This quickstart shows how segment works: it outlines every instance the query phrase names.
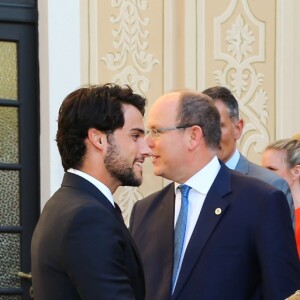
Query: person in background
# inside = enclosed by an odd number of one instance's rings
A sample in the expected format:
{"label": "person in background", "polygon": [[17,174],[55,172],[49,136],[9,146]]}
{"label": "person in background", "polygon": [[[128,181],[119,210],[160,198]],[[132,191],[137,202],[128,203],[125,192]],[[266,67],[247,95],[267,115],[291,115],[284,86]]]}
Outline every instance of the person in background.
{"label": "person in background", "polygon": [[137,202],[132,211],[130,223],[130,230],[141,254],[145,272],[147,300],[201,300],[264,299],[283,300],[300,288],[300,268],[287,201],[283,193],[267,183],[231,170],[218,160],[217,155],[221,138],[220,115],[212,100],[206,95],[193,91],[182,90],[166,94],[156,100],[150,109],[148,117],[148,131],[146,137],[152,159],[154,174],[173,181],[161,190]]}
{"label": "person in background", "polygon": [[296,133],[291,137],[294,139],[300,140],[300,133]]}
{"label": "person in background", "polygon": [[31,247],[32,273],[34,300],[112,299],[133,300],[143,300],[145,295],[144,274],[139,254],[124,222],[119,208],[113,199],[112,193],[121,185],[138,186],[142,183],[142,165],[149,149],[144,139],[144,130],[143,117],[145,109],[146,99],[134,93],[130,87],[123,87],[111,84],[80,88],[69,94],[64,100],[59,111],[56,140],[65,172],[61,187],[48,201],[44,208],[34,231]]}
{"label": "person in background", "polygon": [[287,199],[290,209],[292,223],[294,224],[294,209],[292,195],[288,183],[283,179],[272,172],[250,161],[237,150],[237,142],[241,137],[244,124],[243,120],[239,116],[239,109],[238,102],[229,89],[221,86],[215,86],[205,90],[202,92],[212,98],[221,116],[221,126],[222,134],[220,148],[218,152],[218,158],[224,162],[228,168],[241,172],[245,175],[254,177],[264,181],[272,185],[276,188],[283,191]]}
{"label": "person in background", "polygon": [[297,291],[292,295],[285,300],[300,300],[300,290]]}
{"label": "person in background", "polygon": [[266,168],[280,176],[285,179],[288,183],[290,187],[293,198],[295,210],[295,232],[297,247],[299,256],[300,258],[300,140],[294,139],[282,139],[270,144],[266,148],[262,154],[262,166]]}

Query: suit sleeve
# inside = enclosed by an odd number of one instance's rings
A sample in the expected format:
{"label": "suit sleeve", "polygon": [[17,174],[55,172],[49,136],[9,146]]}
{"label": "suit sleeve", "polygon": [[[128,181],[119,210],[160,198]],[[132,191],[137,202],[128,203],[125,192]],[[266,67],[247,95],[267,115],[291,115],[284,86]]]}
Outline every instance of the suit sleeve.
{"label": "suit sleeve", "polygon": [[67,234],[64,239],[63,246],[62,263],[67,271],[71,281],[78,289],[81,299],[87,300],[102,299],[121,299],[131,300],[135,299],[134,292],[130,282],[126,268],[126,259],[124,238],[124,234],[118,221],[107,211],[101,208],[89,207],[85,207],[78,212],[71,224]]}
{"label": "suit sleeve", "polygon": [[300,264],[297,254],[294,233],[290,219],[289,209],[285,197],[281,191],[270,191],[266,196],[265,204],[260,214],[256,236],[256,244],[258,256],[262,267],[262,273],[263,291],[264,299],[284,299],[286,295],[290,295],[300,288]]}

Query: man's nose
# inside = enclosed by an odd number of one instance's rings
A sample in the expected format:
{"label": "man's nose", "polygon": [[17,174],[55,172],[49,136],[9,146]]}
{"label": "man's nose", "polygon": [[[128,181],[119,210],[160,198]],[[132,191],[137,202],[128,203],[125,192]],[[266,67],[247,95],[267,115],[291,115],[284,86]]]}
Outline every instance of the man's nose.
{"label": "man's nose", "polygon": [[146,143],[149,148],[152,148],[154,144],[153,141],[153,137],[149,134],[147,135],[145,135],[144,139]]}
{"label": "man's nose", "polygon": [[149,157],[151,155],[151,151],[147,141],[146,138],[147,140],[147,136],[144,136],[146,137],[142,140],[141,144],[142,142],[141,149],[141,154],[145,157]]}

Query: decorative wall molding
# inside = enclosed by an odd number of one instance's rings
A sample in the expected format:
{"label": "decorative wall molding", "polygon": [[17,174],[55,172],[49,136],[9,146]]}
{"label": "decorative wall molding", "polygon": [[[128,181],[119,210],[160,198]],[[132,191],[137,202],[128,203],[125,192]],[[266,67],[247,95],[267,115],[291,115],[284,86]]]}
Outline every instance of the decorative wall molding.
{"label": "decorative wall molding", "polygon": [[114,52],[108,53],[100,59],[105,62],[108,69],[117,72],[112,79],[113,82],[123,85],[124,84],[130,84],[137,93],[144,94],[149,90],[150,83],[145,74],[151,72],[155,64],[158,64],[158,61],[153,54],[146,52],[149,45],[146,39],[149,35],[149,31],[145,27],[149,26],[149,18],[142,18],[139,10],[146,10],[148,6],[148,1],[144,0],[127,1],[121,0],[112,0],[111,4],[113,8],[118,8],[119,12],[118,16],[111,15],[110,22],[116,26],[112,33],[115,38],[112,46],[117,50]]}
{"label": "decorative wall molding", "polygon": [[[132,87],[134,91],[144,96],[149,91],[150,85],[150,81],[147,76],[153,69],[156,64],[159,64],[159,60],[151,53],[148,53],[149,43],[147,39],[149,36],[148,26],[150,21],[149,17],[142,17],[142,11],[146,11],[148,8],[149,1],[145,0],[111,0],[111,6],[114,10],[118,10],[117,15],[111,15],[109,19],[114,28],[112,32],[113,40],[112,47],[116,50],[105,54],[100,60],[104,62],[107,68],[114,73],[111,81],[121,85],[128,84]],[[118,193],[114,195],[122,211],[125,222],[128,226],[131,211],[134,203],[145,197],[137,187],[123,187],[118,189]]]}
{"label": "decorative wall molding", "polygon": [[227,8],[222,15],[214,18],[214,59],[223,62],[223,68],[214,70],[215,80],[218,85],[227,86],[235,95],[239,101],[240,111],[244,118],[245,124],[241,141],[239,146],[242,153],[247,155],[251,146],[254,146],[255,151],[259,153],[268,145],[270,138],[267,127],[269,115],[266,105],[268,100],[268,93],[264,85],[264,75],[256,70],[255,63],[265,63],[266,41],[265,24],[254,16],[249,7],[247,0],[232,0]]}
{"label": "decorative wall molding", "polygon": [[[167,0],[162,1],[122,0],[89,0],[89,36],[90,82],[94,83],[114,81],[121,84],[128,83],[138,92],[148,97],[148,108],[156,98],[163,93],[183,86],[202,90],[212,85],[221,84],[231,88],[239,100],[241,113],[245,123],[244,132],[239,145],[240,150],[252,160],[259,163],[259,153],[273,138],[288,136],[288,132],[295,132],[299,126],[296,116],[297,110],[293,110],[291,104],[300,105],[296,100],[300,86],[296,84],[297,76],[300,71],[297,53],[300,44],[297,33],[299,21],[297,17],[300,7],[297,0],[267,0],[263,1],[237,0],[185,0],[181,1]],[[144,169],[144,181],[139,190],[125,187],[119,189],[114,196],[121,207],[127,223],[130,210],[134,202],[160,188],[169,182],[152,175],[151,162]]]}
{"label": "decorative wall molding", "polygon": [[129,222],[131,211],[135,202],[144,198],[144,196],[138,188],[130,187],[127,186],[122,188],[120,193],[118,195],[117,199],[116,199],[121,209],[124,220],[128,226]]}

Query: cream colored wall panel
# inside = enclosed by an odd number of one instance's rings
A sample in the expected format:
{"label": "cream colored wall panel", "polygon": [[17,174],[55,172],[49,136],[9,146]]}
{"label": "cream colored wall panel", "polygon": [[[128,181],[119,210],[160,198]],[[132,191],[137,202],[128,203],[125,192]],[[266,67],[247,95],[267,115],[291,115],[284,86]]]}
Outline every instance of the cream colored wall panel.
{"label": "cream colored wall panel", "polygon": [[[91,82],[96,83],[114,82],[121,85],[128,84],[138,93],[144,95],[148,100],[148,107],[163,93],[164,79],[164,74],[163,70],[164,66],[163,54],[164,44],[164,1],[143,1],[135,0],[112,1],[106,0],[100,1],[90,0],[90,43],[91,47],[90,54],[91,67],[90,71]],[[120,205],[123,212],[124,219],[128,223],[129,217],[133,204],[138,200],[159,189],[163,186],[163,179],[153,175],[151,159],[149,158],[144,165],[144,179],[141,188],[123,187],[118,189],[114,196],[116,200]]]}
{"label": "cream colored wall panel", "polygon": [[213,0],[197,1],[199,11],[205,20],[197,19],[200,23],[197,28],[205,27],[204,33],[199,30],[198,45],[201,45],[202,52],[198,49],[199,60],[203,64],[198,70],[200,79],[199,84],[201,89],[216,85],[226,86],[233,92],[239,101],[241,115],[246,123],[239,147],[242,153],[252,160],[259,162],[259,154],[268,144],[275,133],[275,67],[276,49],[275,44],[276,28],[275,24],[276,18],[276,0],[261,1],[229,0],[223,1]]}
{"label": "cream colored wall panel", "polygon": [[300,1],[296,0],[277,0],[277,25],[276,46],[277,52],[276,67],[276,91],[277,95],[276,100],[276,139],[288,137],[292,135],[296,132],[300,132],[300,124],[299,120],[300,104],[299,98],[300,90],[299,80],[300,76],[300,22],[299,16],[300,12]]}
{"label": "cream colored wall panel", "polygon": [[[148,100],[148,107],[162,94],[167,91],[180,88],[195,88],[199,90],[216,85],[224,85],[231,89],[239,100],[241,114],[245,122],[245,129],[239,145],[240,150],[251,160],[259,163],[261,152],[267,144],[277,138],[289,136],[300,129],[297,112],[300,108],[300,101],[296,101],[300,91],[300,85],[298,84],[300,59],[298,55],[300,47],[299,31],[300,27],[299,15],[300,5],[296,0],[269,0],[261,1],[239,0],[175,0],[151,1],[89,0],[89,24],[88,28],[89,60],[88,76],[91,83],[116,82],[120,84],[129,83],[135,91],[146,96]],[[119,189],[115,196],[122,208],[127,221],[134,202],[169,183],[152,175],[152,161],[148,160],[144,168],[144,183],[139,189],[125,187]]]}

